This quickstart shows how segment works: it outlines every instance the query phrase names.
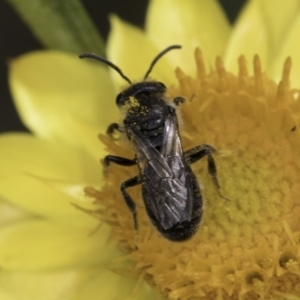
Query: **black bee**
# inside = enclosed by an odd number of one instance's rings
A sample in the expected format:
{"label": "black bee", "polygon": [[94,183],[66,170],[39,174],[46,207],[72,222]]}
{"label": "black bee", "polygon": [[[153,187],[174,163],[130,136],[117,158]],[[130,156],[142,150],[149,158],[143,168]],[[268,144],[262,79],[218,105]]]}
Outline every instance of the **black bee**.
{"label": "black bee", "polygon": [[81,54],[80,58],[90,57],[99,60],[108,65],[118,72],[122,78],[131,85],[116,97],[116,104],[126,114],[123,122],[124,126],[114,123],[109,126],[107,132],[111,136],[115,130],[121,131],[125,129],[128,138],[133,146],[135,158],[131,159],[110,155],[106,156],[103,165],[107,166],[112,162],[124,166],[132,166],[138,164],[140,174],[121,183],[121,192],[128,207],[133,214],[134,226],[138,228],[136,204],[127,192],[127,188],[142,184],[142,194],[146,210],[150,220],[162,236],[172,241],[185,241],[194,235],[200,224],[203,212],[203,200],[197,179],[189,166],[206,155],[208,159],[208,171],[213,178],[215,184],[219,190],[216,167],[212,154],[216,150],[209,145],[204,144],[183,152],[175,107],[182,103],[184,99],[180,97],[176,97],[171,105],[166,99],[166,86],[160,82],[146,80],[158,60],[168,51],[182,47],[178,45],[173,45],[159,53],[152,62],[142,81],[134,84],[126,77],[118,67],[106,59],[90,53]]}

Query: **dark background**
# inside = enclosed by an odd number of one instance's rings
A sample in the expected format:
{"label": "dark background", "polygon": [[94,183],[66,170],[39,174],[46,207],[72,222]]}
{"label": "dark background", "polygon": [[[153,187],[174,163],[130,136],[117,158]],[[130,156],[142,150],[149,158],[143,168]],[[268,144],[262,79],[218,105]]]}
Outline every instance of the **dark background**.
{"label": "dark background", "polygon": [[[4,0],[0,1],[0,10],[1,14],[0,21],[0,107],[0,132],[26,130],[22,124],[16,112],[8,90],[7,75],[7,68],[6,61],[8,58],[17,56],[26,52],[42,48],[41,44],[37,41],[30,31],[8,3]],[[106,38],[108,34],[109,30],[108,14],[113,12],[125,20],[142,28],[148,3],[148,0],[83,0],[82,1],[96,25],[102,36]],[[239,11],[246,1],[244,0],[219,0],[227,14],[230,21],[234,22]]]}

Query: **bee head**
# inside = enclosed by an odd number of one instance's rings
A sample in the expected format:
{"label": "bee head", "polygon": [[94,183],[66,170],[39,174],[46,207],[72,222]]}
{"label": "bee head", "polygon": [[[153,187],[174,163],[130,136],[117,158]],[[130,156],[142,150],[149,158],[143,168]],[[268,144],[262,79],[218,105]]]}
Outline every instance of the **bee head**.
{"label": "bee head", "polygon": [[[147,81],[142,81],[144,82],[139,82],[130,86],[119,94],[116,99],[116,103],[120,108],[129,105],[134,102],[141,105],[147,105],[147,102],[151,102],[151,99],[158,98],[165,94],[166,90],[166,86],[163,83],[159,82],[151,81],[153,82]],[[132,100],[134,99],[135,101]]]}
{"label": "bee head", "polygon": [[100,56],[96,55],[92,53],[84,53],[79,56],[81,58],[93,58],[98,60],[106,64],[118,72],[121,77],[131,85],[116,97],[116,102],[119,107],[123,107],[127,101],[133,97],[135,99],[140,103],[147,99],[149,100],[156,96],[162,95],[165,93],[166,89],[165,85],[161,82],[147,81],[146,80],[153,68],[157,61],[165,54],[171,50],[175,49],[179,49],[182,47],[178,45],[173,45],[168,47],[161,52],[154,58],[149,67],[143,79],[143,81],[133,84],[129,78],[123,74],[120,68],[111,62],[104,58]]}

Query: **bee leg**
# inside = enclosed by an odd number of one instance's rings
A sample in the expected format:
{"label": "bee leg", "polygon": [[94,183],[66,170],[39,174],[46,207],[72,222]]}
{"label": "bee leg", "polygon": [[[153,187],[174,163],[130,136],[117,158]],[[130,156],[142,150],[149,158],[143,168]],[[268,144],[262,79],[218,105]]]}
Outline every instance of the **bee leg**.
{"label": "bee leg", "polygon": [[115,131],[117,131],[122,132],[122,131],[119,124],[117,123],[113,123],[109,125],[106,131],[106,133],[109,137],[113,138],[113,135]]}
{"label": "bee leg", "polygon": [[173,102],[176,106],[180,106],[178,105],[185,102],[185,98],[178,96],[179,97],[175,97],[173,100]]}
{"label": "bee leg", "polygon": [[137,164],[136,159],[129,159],[117,156],[109,155],[107,155],[103,160],[102,162],[104,166],[105,167],[110,166],[108,165],[112,162],[119,165],[126,166],[132,166],[136,164]]}
{"label": "bee leg", "polygon": [[216,153],[216,149],[211,146],[207,144],[203,144],[203,145],[198,146],[191,149],[183,153],[186,161],[189,165],[195,162],[196,162],[205,156],[207,156],[208,164],[208,171],[210,175],[212,178],[213,182],[217,189],[220,196],[224,199],[229,201],[229,199],[227,198],[222,194],[220,185],[217,176],[217,170],[215,161],[212,155],[212,153]]}
{"label": "bee leg", "polygon": [[121,192],[127,205],[129,209],[133,215],[134,225],[135,230],[139,229],[138,228],[137,217],[136,205],[135,203],[130,196],[126,191],[127,188],[135,186],[139,184],[141,184],[142,181],[140,176],[136,176],[134,177],[129,179],[121,184]]}
{"label": "bee leg", "polygon": [[[211,153],[213,153],[217,152],[217,150],[211,146],[207,144],[202,144],[202,145],[195,147],[184,152],[184,156],[185,160],[189,165],[195,162],[196,162],[205,156],[210,155],[211,157]],[[216,169],[215,172],[216,174]]]}
{"label": "bee leg", "polygon": [[107,168],[110,164],[112,162],[119,165],[126,166],[132,166],[136,164],[136,159],[129,159],[117,156],[109,155],[107,155],[101,162],[103,166],[103,175],[106,176],[107,174]]}

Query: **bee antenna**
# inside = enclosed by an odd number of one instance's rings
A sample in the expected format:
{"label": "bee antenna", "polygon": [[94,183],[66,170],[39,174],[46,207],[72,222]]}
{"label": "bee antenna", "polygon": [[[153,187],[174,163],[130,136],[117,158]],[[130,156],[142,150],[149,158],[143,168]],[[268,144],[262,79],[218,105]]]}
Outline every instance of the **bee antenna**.
{"label": "bee antenna", "polygon": [[153,60],[150,65],[150,66],[143,79],[145,80],[148,77],[157,61],[165,54],[171,50],[175,49],[179,49],[183,47],[180,45],[172,45],[168,47],[159,53]]}
{"label": "bee antenna", "polygon": [[92,58],[100,61],[106,64],[118,72],[120,76],[130,84],[132,84],[132,83],[128,77],[124,75],[120,68],[116,66],[116,65],[104,58],[98,55],[91,53],[84,53],[80,55],[79,54],[79,58]]}

